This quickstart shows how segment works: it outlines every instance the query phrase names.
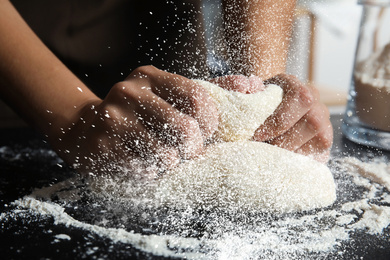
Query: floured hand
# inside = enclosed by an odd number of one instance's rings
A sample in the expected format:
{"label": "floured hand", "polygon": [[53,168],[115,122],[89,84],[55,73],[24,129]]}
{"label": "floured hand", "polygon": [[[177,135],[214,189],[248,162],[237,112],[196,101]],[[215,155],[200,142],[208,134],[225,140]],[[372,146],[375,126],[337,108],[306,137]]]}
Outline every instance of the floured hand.
{"label": "floured hand", "polygon": [[257,130],[254,136],[254,140],[259,141],[265,141],[283,148],[303,154],[311,156],[318,161],[325,162],[328,160],[331,146],[333,141],[333,131],[329,116],[329,112],[326,106],[320,102],[318,90],[309,85],[305,85],[292,75],[281,74],[266,81],[265,84],[276,84],[283,88],[284,94],[283,101],[273,115],[267,119],[263,125]]}
{"label": "floured hand", "polygon": [[116,83],[104,100],[96,100],[92,103],[86,104],[79,114],[80,120],[64,131],[60,141],[54,140],[55,147],[68,164],[75,166],[80,172],[108,172],[112,166],[132,167],[137,169],[148,168],[170,168],[178,164],[180,158],[191,159],[202,153],[204,141],[212,135],[218,126],[218,116],[214,103],[205,90],[193,81],[178,75],[168,73],[151,66],[145,66],[137,69],[130,74],[125,81]]}

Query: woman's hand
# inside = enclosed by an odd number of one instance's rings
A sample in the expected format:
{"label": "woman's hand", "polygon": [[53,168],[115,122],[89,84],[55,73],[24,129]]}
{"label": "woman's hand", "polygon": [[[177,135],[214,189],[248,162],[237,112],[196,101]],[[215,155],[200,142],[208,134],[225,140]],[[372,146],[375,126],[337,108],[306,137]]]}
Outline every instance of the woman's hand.
{"label": "woman's hand", "polygon": [[273,115],[267,119],[263,125],[257,129],[253,138],[257,141],[266,141],[274,145],[299,153],[311,156],[318,161],[325,162],[329,159],[330,149],[333,142],[333,132],[328,109],[319,99],[319,93],[317,89],[309,85],[305,85],[292,75],[280,74],[266,81],[265,84],[276,84],[283,88],[284,94],[283,100]]}
{"label": "woman's hand", "polygon": [[293,76],[284,74],[280,74],[268,80],[263,83],[261,79],[255,76],[247,77],[240,75],[232,75],[213,79],[210,81],[226,89],[246,93],[254,93],[264,89],[264,84],[275,84],[280,86],[284,92],[283,100],[273,115],[268,118],[263,125],[258,128],[253,137],[254,140],[259,141],[266,142],[295,152],[314,157],[318,161],[325,162],[328,160],[331,146],[333,141],[333,130],[330,122],[328,108],[319,101],[319,94],[317,89],[308,85],[303,84]]}
{"label": "woman's hand", "polygon": [[60,155],[68,163],[82,172],[108,172],[114,167],[131,167],[133,171],[144,170],[154,173],[156,169],[174,167],[182,157],[186,159],[196,157],[203,149],[203,142],[212,135],[218,126],[218,117],[217,110],[213,102],[206,92],[193,81],[178,75],[168,73],[151,66],[145,66],[135,70],[122,82],[115,84],[104,100],[97,100],[86,105],[80,111],[80,120],[74,123],[57,140],[52,140]]}

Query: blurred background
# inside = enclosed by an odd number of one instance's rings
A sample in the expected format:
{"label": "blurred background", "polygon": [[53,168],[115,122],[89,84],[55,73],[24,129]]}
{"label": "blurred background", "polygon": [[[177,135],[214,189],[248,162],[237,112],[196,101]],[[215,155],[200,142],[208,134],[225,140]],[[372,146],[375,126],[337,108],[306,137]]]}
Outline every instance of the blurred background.
{"label": "blurred background", "polygon": [[346,99],[350,84],[362,10],[362,6],[357,4],[357,0],[317,0],[309,1],[298,1],[298,8],[296,14],[292,45],[290,49],[288,64],[288,72],[297,76],[305,82],[308,82],[314,85],[321,91],[321,100],[334,110],[336,108],[342,112],[343,108],[346,103]]}
{"label": "blurred background", "polygon": [[[357,4],[357,0],[298,0],[293,32],[293,38],[290,48],[287,69],[287,73],[295,75],[302,81],[316,86],[320,91],[322,100],[330,109],[331,113],[343,113],[350,82],[362,8]],[[218,64],[218,56],[213,53],[212,48],[220,35],[220,21],[221,15],[220,0],[203,0],[207,42],[210,50],[209,59],[211,63]],[[0,101],[0,127],[14,127],[26,125],[13,111]]]}
{"label": "blurred background", "polygon": [[[301,80],[306,83],[312,84],[320,90],[322,101],[327,104],[333,113],[342,113],[345,105],[351,77],[358,34],[362,10],[361,6],[357,4],[357,0],[297,0],[297,7],[295,17],[293,32],[293,38],[290,46],[289,57],[287,67],[287,73],[295,75]],[[212,52],[213,46],[218,45],[220,22],[220,0],[204,0],[207,39],[210,47],[209,61],[219,63],[218,57]]]}

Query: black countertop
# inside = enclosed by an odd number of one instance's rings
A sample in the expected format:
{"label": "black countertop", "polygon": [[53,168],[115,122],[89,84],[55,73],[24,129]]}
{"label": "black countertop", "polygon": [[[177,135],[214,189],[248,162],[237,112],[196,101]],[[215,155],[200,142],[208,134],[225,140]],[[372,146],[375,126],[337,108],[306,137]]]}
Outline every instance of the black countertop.
{"label": "black countertop", "polygon": [[[0,234],[0,254],[2,259],[79,259],[83,258],[92,259],[128,259],[132,258],[145,259],[162,258],[153,256],[136,249],[130,245],[121,243],[116,243],[107,238],[101,237],[93,233],[73,227],[67,227],[63,225],[55,225],[52,220],[34,215],[25,214],[25,217],[4,218],[0,220],[1,227]],[[33,189],[50,185],[66,179],[75,174],[68,168],[63,163],[37,133],[28,128],[7,129],[0,129],[0,213],[7,214],[14,208],[9,205],[14,201],[26,195],[30,194]],[[342,248],[352,253],[344,253],[342,259],[390,259],[390,240],[388,236],[376,239],[364,233],[355,234],[355,237]],[[380,156],[390,158],[390,152],[362,146],[348,141],[341,133],[342,116],[335,114],[332,118],[335,133],[334,144],[331,153],[333,157],[341,157],[352,156],[362,159],[372,158]],[[72,239],[53,240],[54,234],[67,234]],[[338,256],[336,252],[320,258],[334,259]]]}

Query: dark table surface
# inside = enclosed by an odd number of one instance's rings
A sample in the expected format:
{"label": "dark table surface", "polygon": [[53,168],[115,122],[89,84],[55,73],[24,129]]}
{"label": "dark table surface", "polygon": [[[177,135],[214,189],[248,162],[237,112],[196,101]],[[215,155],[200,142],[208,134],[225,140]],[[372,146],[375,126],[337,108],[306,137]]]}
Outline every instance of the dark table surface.
{"label": "dark table surface", "polygon": [[[134,257],[141,259],[154,259],[154,257],[135,249],[128,245],[114,242],[91,233],[80,229],[66,227],[62,225],[54,225],[52,221],[45,219],[40,220],[30,215],[31,219],[15,218],[14,220],[1,223],[0,238],[0,258],[5,259],[69,259],[92,258],[117,259],[127,259]],[[30,193],[34,188],[46,186],[66,179],[74,174],[56,155],[45,142],[40,135],[28,128],[8,129],[0,129],[0,212],[8,212],[10,203]],[[353,156],[359,158],[372,158],[378,156],[390,158],[390,152],[362,146],[348,141],[341,133],[340,126],[343,118],[339,115],[332,115],[332,121],[334,128],[334,144],[332,150],[332,157],[338,157]],[[353,259],[390,259],[390,240],[379,241],[377,247],[371,246],[361,251],[358,256],[354,255]],[[73,239],[53,243],[53,234],[67,234]],[[353,242],[350,246],[345,246],[346,250],[357,251]],[[96,249],[92,254],[87,254],[87,245]],[[332,260],[332,254],[327,258]],[[346,259],[349,255],[345,253]]]}

